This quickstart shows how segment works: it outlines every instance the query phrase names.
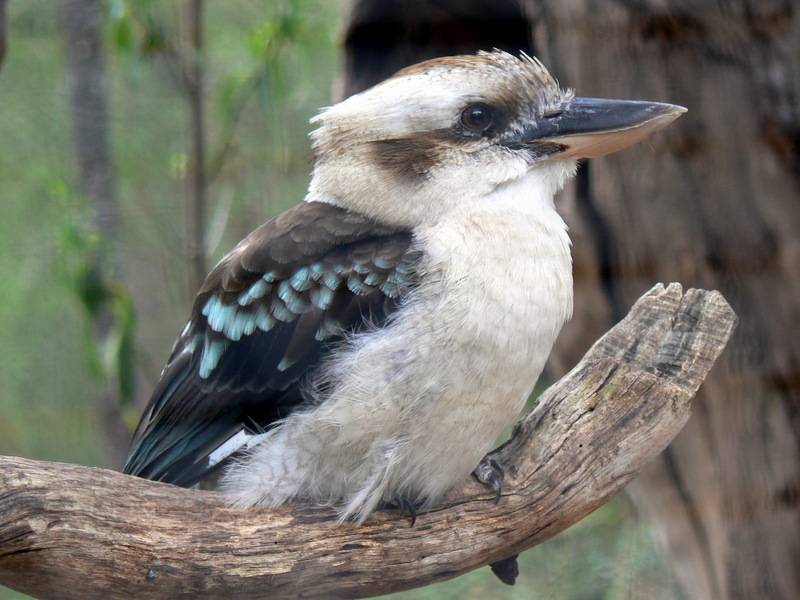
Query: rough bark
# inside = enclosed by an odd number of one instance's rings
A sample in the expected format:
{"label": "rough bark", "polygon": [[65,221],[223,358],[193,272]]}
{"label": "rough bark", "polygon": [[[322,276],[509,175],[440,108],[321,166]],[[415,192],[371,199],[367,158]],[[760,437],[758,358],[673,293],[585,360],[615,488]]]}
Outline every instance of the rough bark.
{"label": "rough bark", "polygon": [[506,469],[503,495],[498,503],[477,482],[469,481],[411,527],[396,511],[379,511],[361,527],[337,523],[332,509],[299,502],[274,510],[229,508],[221,494],[186,490],[93,468],[0,457],[0,583],[37,597],[80,600],[128,598],[359,598],[427,585],[506,558],[554,536],[610,499],[668,444],[689,417],[691,398],[730,337],[737,318],[719,293],[691,290],[684,294],[677,283],[665,289],[659,285],[642,297],[626,319],[599,340],[574,370],[542,395],[532,412],[519,423],[511,439],[495,453]]}
{"label": "rough bark", "polygon": [[629,489],[637,506],[657,527],[687,596],[693,599],[800,599],[800,387],[800,337],[795,332],[800,310],[800,10],[790,1],[629,0],[599,5],[593,1],[529,0],[535,51],[564,85],[574,86],[580,95],[661,100],[688,106],[687,116],[642,147],[588,163],[568,195],[567,219],[573,234],[576,282],[576,315],[554,354],[563,366],[571,366],[593,339],[655,280],[679,280],[688,285],[721,290],[742,319],[736,335],[697,400],[693,418],[672,446]]}

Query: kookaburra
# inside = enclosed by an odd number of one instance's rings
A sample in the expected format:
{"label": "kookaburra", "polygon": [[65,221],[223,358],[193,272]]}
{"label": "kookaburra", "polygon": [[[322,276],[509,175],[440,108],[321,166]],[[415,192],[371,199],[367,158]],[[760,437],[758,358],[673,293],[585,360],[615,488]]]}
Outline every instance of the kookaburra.
{"label": "kookaburra", "polygon": [[577,158],[600,156],[634,144],[678,117],[686,109],[665,103],[578,98],[561,88],[537,59],[497,51],[432,60],[404,69],[386,81],[323,111],[315,118],[313,175],[305,201],[256,229],[219,262],[206,279],[135,434],[125,472],[189,487],[213,474],[235,504],[273,507],[297,497],[336,506],[341,518],[361,522],[383,504],[393,503],[425,509],[481,466],[482,480],[499,488],[497,466],[482,461],[503,429],[514,421],[529,396],[573,303],[570,244],[565,224],[554,208],[554,196],[575,173]]}

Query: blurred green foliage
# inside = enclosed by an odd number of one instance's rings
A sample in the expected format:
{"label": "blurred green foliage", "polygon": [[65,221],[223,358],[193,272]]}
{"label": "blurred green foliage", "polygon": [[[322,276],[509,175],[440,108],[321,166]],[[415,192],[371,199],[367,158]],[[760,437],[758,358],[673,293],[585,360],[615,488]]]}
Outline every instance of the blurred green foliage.
{"label": "blurred green foliage", "polygon": [[[112,144],[122,225],[121,286],[99,286],[89,257],[104,250],[108,241],[98,239],[87,224],[87,207],[76,191],[66,70],[58,4],[47,0],[29,0],[9,4],[9,50],[0,74],[0,302],[0,454],[105,466],[99,421],[92,404],[112,366],[125,394],[132,395],[137,380],[135,403],[142,408],[192,303],[185,279],[183,180],[186,175],[186,109],[175,57],[180,3],[151,0],[108,0],[106,20]],[[257,225],[303,199],[308,180],[308,118],[330,101],[341,3],[321,0],[206,2],[207,71],[211,216],[208,235],[209,252],[215,260]],[[549,598],[568,599],[677,598],[676,588],[651,540],[624,501],[615,501],[557,538],[521,555],[521,576],[515,587],[502,586],[486,568],[425,589],[390,596],[409,600]],[[106,348],[94,348],[87,341],[87,313],[109,303],[120,325]],[[24,598],[0,587],[0,600]]]}
{"label": "blurred green foliage", "polygon": [[[83,338],[84,362],[92,379],[108,387],[132,420],[137,412],[133,406],[135,357],[134,349],[136,320],[132,299],[127,289],[108,272],[111,268],[108,258],[111,242],[97,231],[92,218],[92,208],[81,194],[75,194],[65,181],[55,181],[50,189],[50,196],[60,209],[61,236],[56,244],[60,250],[56,263],[56,276],[83,310]],[[93,329],[99,323],[108,329],[99,341]]]}

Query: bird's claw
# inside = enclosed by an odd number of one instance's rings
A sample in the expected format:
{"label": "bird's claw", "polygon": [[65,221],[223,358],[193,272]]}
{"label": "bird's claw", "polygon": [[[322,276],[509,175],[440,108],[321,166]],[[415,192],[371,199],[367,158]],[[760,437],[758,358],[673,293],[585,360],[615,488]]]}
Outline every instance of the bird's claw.
{"label": "bird's claw", "polygon": [[396,506],[401,512],[402,515],[407,511],[411,519],[410,527],[414,527],[417,516],[417,507],[413,502],[404,496],[397,494],[394,497],[394,502]]}
{"label": "bird's claw", "polygon": [[476,478],[482,483],[492,488],[495,493],[495,503],[499,502],[502,492],[502,481],[504,477],[504,470],[500,464],[492,458],[485,456],[473,472]]}

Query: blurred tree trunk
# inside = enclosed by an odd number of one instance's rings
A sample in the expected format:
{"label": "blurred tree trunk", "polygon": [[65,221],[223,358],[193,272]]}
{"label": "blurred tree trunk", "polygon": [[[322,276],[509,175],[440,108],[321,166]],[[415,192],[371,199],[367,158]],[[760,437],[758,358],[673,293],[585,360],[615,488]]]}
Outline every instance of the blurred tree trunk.
{"label": "blurred tree trunk", "polygon": [[[106,80],[103,41],[103,0],[65,0],[63,7],[63,22],[66,41],[66,56],[69,78],[75,158],[79,191],[89,203],[91,212],[90,237],[100,239],[99,243],[90,242],[87,247],[90,256],[84,257],[88,264],[82,281],[78,282],[81,299],[90,318],[96,352],[101,362],[108,349],[109,341],[119,330],[113,302],[117,294],[113,289],[119,268],[119,215],[115,189],[109,136]],[[107,458],[110,465],[121,465],[125,455],[129,433],[121,417],[121,400],[116,381],[108,379],[110,372],[105,368],[106,389],[99,403],[103,418]]]}
{"label": "blurred tree trunk", "polygon": [[[800,13],[791,0],[737,1],[626,0],[599,4],[590,0],[523,0],[534,51],[564,85],[575,87],[580,95],[670,101],[688,106],[690,112],[667,130],[636,148],[585,164],[561,201],[575,241],[576,315],[561,337],[552,362],[561,373],[645,290],[658,281],[680,281],[685,285],[721,290],[742,319],[736,336],[700,391],[692,420],[667,451],[628,488],[638,508],[654,524],[689,599],[800,599],[800,337],[795,330],[800,318]],[[434,55],[429,43],[413,53],[413,40],[434,36],[440,43],[434,52],[441,55],[465,51],[462,23],[434,28],[424,23],[447,23],[448,1],[414,2],[413,10],[393,11],[394,0],[355,0],[346,28],[344,90],[349,93],[371,85],[397,68]],[[479,46],[508,48],[501,36]],[[487,23],[494,3],[484,3]]]}
{"label": "blurred tree trunk", "polygon": [[181,51],[183,82],[189,110],[188,132],[189,138],[187,204],[187,247],[190,265],[189,276],[189,287],[190,297],[194,296],[207,275],[206,238],[207,186],[205,110],[205,56],[203,26],[204,0],[187,0],[183,17],[183,27],[184,31]]}
{"label": "blurred tree trunk", "polygon": [[3,62],[7,48],[7,14],[6,12],[7,0],[0,0],[0,67],[2,67]]}
{"label": "blurred tree trunk", "polygon": [[[106,79],[102,31],[102,2],[98,0],[64,0],[64,21],[67,44],[67,60],[70,77],[70,94],[73,122],[73,136],[80,192],[92,203],[95,213],[94,219],[99,232],[113,244],[118,244],[119,223],[109,140]],[[117,263],[115,251],[108,259],[111,264]]]}
{"label": "blurred tree trunk", "polygon": [[679,281],[686,285],[721,290],[742,319],[730,346],[701,389],[692,419],[668,450],[629,489],[638,508],[655,524],[688,597],[695,599],[800,599],[800,338],[796,330],[800,311],[800,15],[792,2],[635,1],[615,3],[598,12],[591,1],[538,0],[529,2],[538,54],[557,76],[584,95],[664,100],[688,106],[688,115],[644,146],[588,164],[573,191],[569,221],[575,238],[576,313],[556,352],[563,367],[571,364],[610,322],[619,318],[629,304],[655,281]]}
{"label": "blurred tree trunk", "polygon": [[496,47],[516,54],[521,50],[531,54],[530,29],[519,0],[413,0],[357,0],[350,3],[345,23],[343,75],[340,79],[336,99],[340,100],[379,82],[405,66],[439,56],[474,53],[481,49],[490,50]]}

